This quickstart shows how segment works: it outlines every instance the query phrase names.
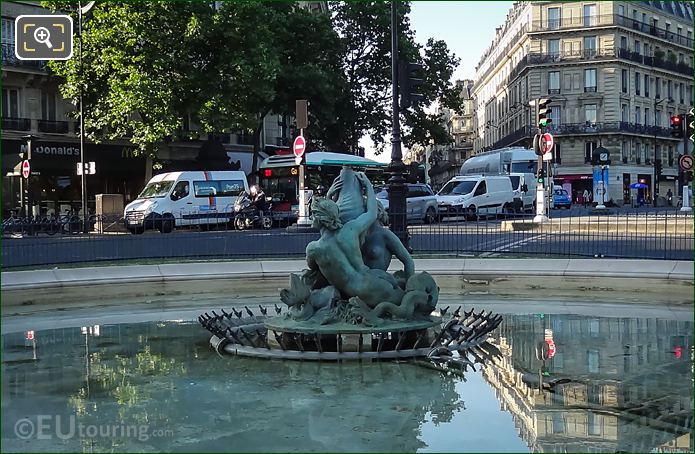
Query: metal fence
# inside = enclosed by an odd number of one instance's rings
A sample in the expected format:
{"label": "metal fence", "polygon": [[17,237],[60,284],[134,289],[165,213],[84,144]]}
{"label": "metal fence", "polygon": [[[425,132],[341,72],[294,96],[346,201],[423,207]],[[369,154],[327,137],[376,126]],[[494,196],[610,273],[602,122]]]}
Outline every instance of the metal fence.
{"label": "metal fence", "polygon": [[[493,257],[497,256],[600,257],[646,259],[692,260],[694,248],[693,214],[676,211],[628,211],[624,209],[614,209],[599,214],[594,210],[551,210],[551,220],[540,224],[532,222],[534,216],[525,214],[508,214],[503,216],[449,217],[430,224],[409,220],[408,232],[413,253],[419,255]],[[122,219],[91,217],[88,225],[90,233],[81,233],[79,219],[71,218],[59,225],[34,222],[34,227],[5,221],[2,245],[2,268],[32,267],[75,263],[114,262],[145,263],[150,260],[181,260],[303,257],[306,245],[319,237],[318,232],[310,229],[294,229],[276,221],[271,229],[234,230],[233,223],[221,220],[203,226],[183,227],[180,218],[175,221],[177,227],[170,233],[159,233],[157,224],[142,234],[131,234],[125,228]]]}

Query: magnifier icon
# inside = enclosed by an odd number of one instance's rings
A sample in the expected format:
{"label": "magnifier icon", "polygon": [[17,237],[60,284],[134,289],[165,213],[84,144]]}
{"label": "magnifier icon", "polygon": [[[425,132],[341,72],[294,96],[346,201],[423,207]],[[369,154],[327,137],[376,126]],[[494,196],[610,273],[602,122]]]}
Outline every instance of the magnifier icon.
{"label": "magnifier icon", "polygon": [[35,40],[39,43],[46,44],[49,49],[53,47],[50,41],[50,33],[46,27],[39,27],[35,29],[33,35]]}

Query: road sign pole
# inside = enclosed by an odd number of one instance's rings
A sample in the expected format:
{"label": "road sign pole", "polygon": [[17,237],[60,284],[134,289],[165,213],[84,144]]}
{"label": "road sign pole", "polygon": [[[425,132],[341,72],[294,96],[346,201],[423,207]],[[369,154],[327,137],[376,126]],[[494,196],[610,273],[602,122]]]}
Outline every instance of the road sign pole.
{"label": "road sign pole", "polygon": [[[305,165],[303,157],[304,157],[306,148],[306,142],[303,142],[303,150],[300,156],[296,157],[299,161],[298,168],[298,176],[299,182],[298,186],[299,190],[299,213],[297,223],[298,226],[309,226],[312,222],[308,215],[307,199],[306,195],[305,178]],[[303,127],[300,131],[300,136],[303,140]],[[295,156],[297,156],[297,152],[295,150]]]}
{"label": "road sign pole", "polygon": [[602,166],[599,166],[601,174],[601,178],[599,184],[600,198],[600,202],[596,207],[596,209],[606,209],[605,202],[605,185],[604,174],[605,166],[601,165]]}
{"label": "road sign pole", "polygon": [[[682,200],[682,206],[680,211],[685,212],[691,212],[692,208],[690,205],[690,197],[689,182],[684,170],[680,168],[680,174],[683,175]],[[689,140],[687,132],[688,131],[687,124],[687,115],[684,115],[684,121],[682,121],[683,137],[683,150],[684,156],[689,155],[688,151],[689,147]]]}
{"label": "road sign pole", "polygon": [[[540,223],[545,222],[549,220],[545,213],[545,192],[544,181],[538,181],[536,189],[536,214],[533,220],[534,223]],[[537,163],[537,173],[543,168],[543,157],[539,155]]]}

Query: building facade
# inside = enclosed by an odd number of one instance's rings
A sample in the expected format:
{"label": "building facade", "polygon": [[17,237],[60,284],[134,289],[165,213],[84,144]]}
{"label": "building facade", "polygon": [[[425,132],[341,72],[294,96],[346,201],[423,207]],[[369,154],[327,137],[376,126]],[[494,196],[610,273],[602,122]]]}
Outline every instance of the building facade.
{"label": "building facade", "polygon": [[[678,155],[683,152],[683,141],[670,137],[670,116],[687,113],[693,104],[693,6],[691,2],[617,1],[603,2],[516,2],[477,67],[474,90],[476,138],[474,142],[474,152],[516,145],[530,146],[536,117],[534,99],[550,98],[552,124],[548,129],[555,137],[554,180],[576,198],[587,188],[597,200],[600,171],[591,165],[591,156],[594,149],[601,145],[610,151],[612,164],[602,176],[607,183],[607,200],[611,199],[617,204],[635,203],[639,200],[651,201],[658,195],[662,201],[668,191],[678,195]],[[657,160],[661,160],[662,172],[658,177],[655,170]],[[641,183],[646,187],[634,189],[636,183]]]}
{"label": "building facade", "polygon": [[456,80],[456,85],[460,90],[462,102],[462,109],[460,113],[444,109],[439,111],[448,132],[453,139],[452,144],[432,144],[425,146],[414,146],[406,155],[404,159],[410,162],[415,161],[426,165],[429,183],[435,191],[440,188],[453,177],[457,175],[464,160],[470,157],[473,153],[473,143],[475,135],[474,127],[473,80]]}

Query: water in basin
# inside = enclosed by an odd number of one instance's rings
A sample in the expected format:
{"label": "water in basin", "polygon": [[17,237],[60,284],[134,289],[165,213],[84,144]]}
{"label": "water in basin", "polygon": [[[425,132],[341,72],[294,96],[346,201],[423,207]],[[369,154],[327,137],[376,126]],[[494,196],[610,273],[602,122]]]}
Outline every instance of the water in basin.
{"label": "water in basin", "polygon": [[406,362],[358,363],[320,363],[271,361],[219,356],[209,346],[206,331],[190,321],[169,321],[75,327],[5,334],[2,338],[2,442],[4,451],[297,451],[465,451],[469,452],[576,451],[644,452],[662,448],[692,450],[692,317],[650,316],[635,318],[555,314],[549,309],[541,313],[508,315],[491,339],[503,354],[497,362],[461,375],[447,374]]}

